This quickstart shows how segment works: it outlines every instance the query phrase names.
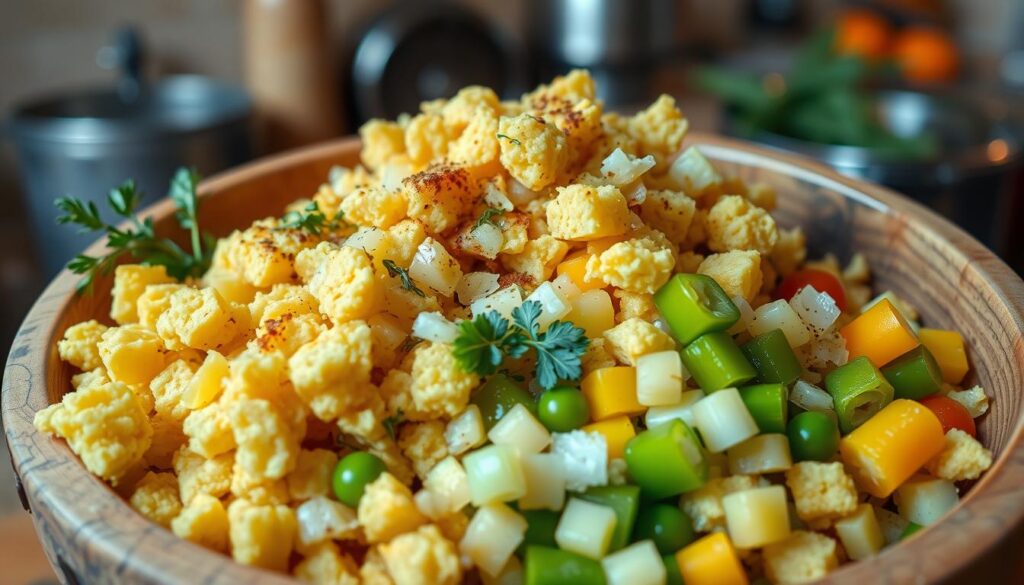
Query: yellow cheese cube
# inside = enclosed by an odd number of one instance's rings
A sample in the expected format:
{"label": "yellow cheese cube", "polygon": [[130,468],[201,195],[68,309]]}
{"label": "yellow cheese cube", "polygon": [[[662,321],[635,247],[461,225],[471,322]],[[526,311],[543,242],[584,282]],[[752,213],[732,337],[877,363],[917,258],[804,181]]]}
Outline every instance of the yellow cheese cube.
{"label": "yellow cheese cube", "polygon": [[604,436],[607,444],[609,459],[621,458],[624,453],[626,443],[636,435],[635,429],[629,416],[623,415],[584,426],[582,430],[588,432],[597,432]]}
{"label": "yellow cheese cube", "polygon": [[581,384],[581,390],[588,401],[592,420],[599,421],[611,418],[620,415],[634,415],[641,414],[647,409],[638,402],[636,391],[636,368],[624,367],[603,368],[592,372],[584,378]]}
{"label": "yellow cheese cube", "polygon": [[950,384],[956,384],[961,383],[969,368],[963,339],[959,332],[926,328],[922,328],[918,334],[921,343],[931,352],[940,368],[944,381]]}

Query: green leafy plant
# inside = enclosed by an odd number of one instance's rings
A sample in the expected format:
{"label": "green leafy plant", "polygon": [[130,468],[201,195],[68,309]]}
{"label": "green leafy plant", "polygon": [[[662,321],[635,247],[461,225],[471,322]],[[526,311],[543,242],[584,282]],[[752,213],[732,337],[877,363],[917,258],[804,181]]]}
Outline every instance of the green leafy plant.
{"label": "green leafy plant", "polygon": [[485,209],[475,223],[473,228],[475,229],[487,224],[498,227],[494,220],[495,217],[504,214],[505,210],[493,207]]}
{"label": "green leafy plant", "polygon": [[108,192],[107,206],[123,221],[120,225],[108,224],[102,217],[95,203],[71,197],[58,198],[54,203],[60,211],[57,223],[77,225],[80,233],[106,232],[108,252],[100,256],[78,255],[66,265],[74,273],[83,275],[77,286],[78,293],[91,291],[97,275],[108,275],[124,255],[130,255],[134,260],[146,265],[163,265],[169,274],[178,279],[201,276],[209,266],[214,243],[201,232],[198,219],[200,202],[195,191],[199,178],[194,170],[180,168],[171,181],[169,196],[177,208],[175,217],[182,228],[190,232],[191,249],[188,253],[170,239],[156,236],[151,218],[140,218],[135,211],[144,195],[131,179]]}
{"label": "green leafy plant", "polygon": [[425,297],[424,291],[417,287],[410,276],[408,270],[400,267],[393,260],[385,259],[382,263],[391,278],[400,278],[402,288],[416,294],[421,297]]}
{"label": "green leafy plant", "polygon": [[278,227],[284,229],[300,229],[317,236],[321,236],[325,231],[330,232],[349,225],[344,221],[344,212],[340,210],[332,217],[328,217],[319,207],[318,202],[310,202],[301,210],[293,210],[286,213],[282,218]]}
{"label": "green leafy plant", "polygon": [[495,311],[490,311],[459,323],[459,334],[454,343],[453,355],[464,370],[482,375],[494,374],[506,358],[519,359],[532,350],[536,357],[535,376],[538,383],[545,389],[553,387],[560,380],[578,380],[582,373],[580,360],[590,343],[583,330],[567,322],[555,321],[542,333],[538,321],[542,311],[540,302],[527,301],[513,311],[511,323]]}

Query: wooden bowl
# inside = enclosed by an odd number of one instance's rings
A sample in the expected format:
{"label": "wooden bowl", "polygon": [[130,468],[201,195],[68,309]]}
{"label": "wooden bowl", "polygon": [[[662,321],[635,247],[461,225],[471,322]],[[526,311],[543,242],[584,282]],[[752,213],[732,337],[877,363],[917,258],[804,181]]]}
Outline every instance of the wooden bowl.
{"label": "wooden bowl", "polygon": [[[844,177],[804,159],[713,136],[695,135],[688,138],[726,173],[774,185],[779,199],[775,215],[783,225],[802,225],[807,232],[812,257],[831,252],[845,261],[856,250],[868,256],[878,289],[891,289],[919,308],[927,325],[962,331],[970,349],[972,382],[981,383],[994,399],[991,409],[978,426],[981,439],[998,457],[994,465],[943,521],[871,560],[847,566],[829,575],[828,582],[853,583],[1018,582],[1024,523],[1024,459],[1021,384],[1024,379],[1024,284],[1007,266],[968,235],[931,212],[885,189]],[[110,282],[99,282],[94,296],[75,297],[76,276],[64,271],[51,283],[31,310],[13,344],[3,379],[3,420],[23,503],[33,519],[50,561],[67,583],[286,583],[288,577],[249,568],[180,539],[137,514],[112,489],[89,473],[63,442],[38,433],[31,423],[36,412],[57,400],[69,389],[70,369],[59,361],[55,345],[67,326],[87,318],[107,319]],[[358,161],[359,143],[353,139],[344,139],[252,163],[203,182],[202,226],[220,236],[263,216],[280,215],[286,202],[313,194],[334,164],[351,165]],[[177,233],[168,200],[149,209],[161,233]]]}

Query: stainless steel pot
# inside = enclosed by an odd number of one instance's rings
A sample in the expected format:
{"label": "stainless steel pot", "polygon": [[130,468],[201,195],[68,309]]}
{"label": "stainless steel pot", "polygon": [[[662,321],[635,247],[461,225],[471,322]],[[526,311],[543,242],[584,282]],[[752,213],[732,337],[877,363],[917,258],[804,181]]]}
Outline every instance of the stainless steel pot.
{"label": "stainless steel pot", "polygon": [[56,228],[54,198],[67,195],[94,201],[104,210],[107,191],[132,177],[146,194],[146,204],[165,195],[172,173],[180,166],[191,166],[205,175],[251,158],[250,124],[251,103],[245,90],[204,77],[187,75],[167,77],[149,86],[139,80],[140,58],[139,42],[132,31],[123,31],[120,40],[125,75],[117,86],[42,97],[15,108],[8,120],[6,130],[15,143],[28,208],[42,266],[47,274],[55,274],[69,258],[95,239],[95,235],[83,235],[65,227]]}
{"label": "stainless steel pot", "polygon": [[901,160],[889,158],[868,148],[813,143],[772,133],[762,133],[748,137],[771,146],[804,154],[823,161],[845,174],[881,183],[915,199],[951,219],[999,254],[1010,257],[1023,236],[1013,231],[1014,211],[1024,194],[1022,176],[1024,169],[1024,126],[1004,102],[991,98],[894,90],[878,94],[877,113],[880,121],[895,134],[908,137],[928,133],[936,138],[937,148],[933,156],[920,160]]}

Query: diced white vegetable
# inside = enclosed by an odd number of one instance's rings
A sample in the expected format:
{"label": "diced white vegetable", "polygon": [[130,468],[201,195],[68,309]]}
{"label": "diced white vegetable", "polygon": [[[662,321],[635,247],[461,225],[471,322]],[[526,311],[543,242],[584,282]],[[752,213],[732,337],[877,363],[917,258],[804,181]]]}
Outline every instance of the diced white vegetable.
{"label": "diced white vegetable", "polygon": [[469,305],[478,299],[485,297],[497,291],[500,287],[498,274],[486,272],[471,272],[463,275],[456,287],[456,293],[459,303],[463,305]]}
{"label": "diced white vegetable", "polygon": [[988,410],[989,404],[989,400],[982,387],[977,385],[967,390],[949,392],[946,396],[958,402],[965,407],[973,418],[977,418],[983,415]]}
{"label": "diced white vegetable", "polygon": [[460,552],[471,559],[482,572],[492,576],[499,575],[523,539],[528,525],[524,518],[509,507],[502,504],[492,504],[479,508],[473,516],[459,545]]}
{"label": "diced white vegetable", "polygon": [[512,285],[501,289],[487,296],[478,299],[472,302],[470,306],[471,312],[474,317],[480,314],[488,312],[493,310],[506,319],[511,319],[512,311],[523,303],[522,290],[518,285]]}
{"label": "diced white vegetable", "polygon": [[541,307],[541,313],[538,318],[538,322],[541,331],[545,331],[550,324],[567,316],[571,310],[571,306],[565,299],[560,296],[550,282],[544,282],[538,286],[532,294],[525,299],[524,303],[528,301],[534,301],[540,303]]}
{"label": "diced white vegetable", "polygon": [[346,239],[343,245],[349,247],[364,251],[373,261],[375,265],[379,267],[384,259],[385,250],[390,246],[390,235],[386,231],[373,227],[362,227],[358,229]]}
{"label": "diced white vegetable", "polygon": [[411,278],[444,296],[451,296],[463,274],[459,263],[452,257],[444,246],[428,236],[418,247],[408,271]]}
{"label": "diced white vegetable", "polygon": [[643,540],[630,545],[602,559],[601,563],[605,573],[607,585],[663,585],[667,579],[666,570],[657,549],[652,540]]}
{"label": "diced white vegetable", "polygon": [[735,475],[740,474],[760,474],[780,472],[788,469],[793,465],[787,435],[773,433],[758,435],[747,440],[729,449],[727,453],[730,472]]}
{"label": "diced white vegetable", "polygon": [[401,190],[403,178],[404,179],[413,173],[410,165],[399,162],[396,160],[392,160],[383,164],[378,171],[382,188],[387,191],[391,192]]}
{"label": "diced white vegetable", "polygon": [[460,462],[454,456],[450,455],[432,467],[423,482],[424,491],[432,492],[439,499],[439,503],[445,515],[457,512],[471,502],[471,495],[467,473]]}
{"label": "diced white vegetable", "polygon": [[747,300],[743,296],[731,296],[731,300],[739,311],[740,317],[736,323],[727,331],[730,335],[735,335],[747,330],[754,317],[754,311]]}
{"label": "diced white vegetable", "polygon": [[515,405],[492,427],[487,436],[496,445],[507,445],[515,448],[522,454],[538,453],[546,448],[551,442],[551,436],[546,427],[538,421],[522,403]]}
{"label": "diced white vegetable", "polygon": [[229,374],[229,366],[225,356],[214,350],[210,350],[207,354],[202,365],[197,370],[189,381],[181,400],[182,404],[188,408],[194,410],[201,408],[211,403],[221,391],[223,381]]}
{"label": "diced white vegetable", "polygon": [[618,186],[626,185],[633,182],[656,165],[655,158],[651,155],[639,158],[627,154],[619,148],[617,148],[603,160],[600,170],[608,183]]}
{"label": "diced white vegetable", "polygon": [[683,385],[682,364],[679,353],[673,350],[647,354],[639,357],[636,363],[636,383],[637,399],[640,404],[646,406],[656,406],[675,405],[681,398]]}
{"label": "diced white vegetable", "polygon": [[449,514],[447,510],[447,503],[444,497],[437,494],[427,489],[419,489],[413,496],[414,502],[421,513],[430,519],[435,520],[443,518]]}
{"label": "diced white vegetable", "polygon": [[447,424],[444,435],[449,453],[453,455],[459,455],[471,449],[482,445],[486,440],[485,428],[479,408],[474,404],[469,404],[466,410]]}
{"label": "diced white vegetable", "polygon": [[642,204],[646,200],[648,192],[647,188],[642,180],[637,180],[632,183],[621,187],[621,192],[626,199],[629,205],[634,206]]}
{"label": "diced white vegetable", "polygon": [[873,506],[873,510],[887,545],[891,545],[900,541],[903,533],[909,522],[898,514],[877,506]]}
{"label": "diced white vegetable", "polygon": [[550,283],[561,298],[571,305],[579,298],[582,293],[570,277],[566,274],[561,274]]}
{"label": "diced white vegetable", "polygon": [[408,336],[407,331],[396,317],[388,313],[380,312],[368,318],[366,323],[370,326],[373,347],[375,351],[379,349],[383,351],[385,355],[390,355],[397,351]]}
{"label": "diced white vegetable", "polygon": [[458,327],[453,323],[449,321],[439,312],[422,312],[416,318],[412,326],[412,335],[428,341],[440,343],[453,343],[458,336],[459,332]]}
{"label": "diced white vegetable", "polygon": [[310,545],[327,540],[337,540],[356,537],[360,531],[356,511],[340,503],[322,496],[317,496],[301,504],[296,510],[296,518],[298,526],[299,542],[304,545]]}
{"label": "diced white vegetable", "polygon": [[524,208],[531,201],[538,197],[540,193],[532,191],[524,185],[515,179],[508,180],[508,188],[507,197],[515,207]]}
{"label": "diced white vegetable", "polygon": [[781,484],[733,492],[722,497],[722,503],[729,535],[735,546],[739,548],[757,548],[782,540],[791,534],[786,499],[786,490]]}
{"label": "diced white vegetable", "polygon": [[571,491],[584,491],[587,487],[607,485],[608,481],[607,469],[608,463],[607,441],[601,433],[578,430],[567,433],[552,433],[552,442],[551,453],[560,458],[566,477],[566,488]]}
{"label": "diced white vegetable", "polygon": [[851,559],[857,561],[865,559],[878,553],[885,546],[885,540],[871,504],[864,503],[859,505],[853,514],[836,522],[834,528],[848,555]]}
{"label": "diced white vegetable", "polygon": [[517,556],[512,555],[498,576],[491,576],[486,573],[481,572],[481,577],[484,585],[523,585],[524,580],[522,563]]}
{"label": "diced white vegetable", "polygon": [[477,246],[471,247],[485,258],[494,260],[501,250],[504,242],[504,236],[499,228],[489,223],[485,223],[476,227],[469,232],[468,236],[476,242]]}
{"label": "diced white vegetable", "polygon": [[526,494],[526,486],[519,455],[515,448],[507,445],[489,445],[468,454],[463,458],[462,462],[468,477],[471,494],[471,502],[476,506],[515,500]]}
{"label": "diced white vegetable", "polygon": [[349,174],[353,172],[352,169],[338,165],[330,167],[328,174],[328,181],[332,190],[339,193],[343,190],[342,183]]}
{"label": "diced white vegetable", "polygon": [[695,426],[691,408],[696,402],[704,398],[704,394],[702,390],[688,390],[681,393],[679,402],[672,405],[651,407],[647,411],[645,418],[646,427],[650,428],[671,420],[677,419],[681,420],[691,427]]}
{"label": "diced white vegetable", "polygon": [[833,298],[825,292],[820,292],[808,285],[800,289],[789,301],[790,305],[804,323],[821,331],[829,329],[835,322],[841,312]]}
{"label": "diced white vegetable", "polygon": [[668,175],[675,187],[694,197],[698,197],[710,188],[717,186],[722,182],[722,177],[697,148],[691,146],[681,153],[672,164],[669,170]]}
{"label": "diced white vegetable", "polygon": [[756,336],[777,329],[781,329],[786,337],[790,346],[796,348],[806,343],[811,339],[811,335],[804,323],[785,300],[780,299],[760,306],[754,311],[754,318],[747,329],[751,335]]}
{"label": "diced white vegetable", "polygon": [[596,289],[583,292],[573,303],[571,312],[568,316],[568,320],[584,330],[589,338],[601,337],[605,331],[615,326],[614,316],[615,312],[610,295],[605,290]]}
{"label": "diced white vegetable", "polygon": [[537,453],[523,456],[521,460],[526,482],[526,493],[518,502],[519,509],[524,510],[546,509],[556,511],[563,509],[565,498],[565,472],[562,466],[561,458],[549,453]]}
{"label": "diced white vegetable", "polygon": [[821,412],[834,411],[834,404],[832,396],[820,388],[802,380],[798,380],[793,386],[790,392],[789,398],[790,402],[804,410]]}
{"label": "diced white vegetable", "polygon": [[709,394],[691,407],[695,424],[708,450],[714,453],[722,452],[758,434],[759,430],[756,423],[743,402],[736,388],[726,388]]}
{"label": "diced white vegetable", "polygon": [[601,559],[607,552],[617,519],[615,512],[612,508],[576,498],[570,498],[556,527],[555,540],[559,548],[594,559]]}
{"label": "diced white vegetable", "polygon": [[504,179],[499,175],[489,180],[484,184],[483,191],[483,201],[490,207],[501,209],[505,211],[514,211],[514,206],[506,194],[506,187]]}
{"label": "diced white vegetable", "polygon": [[846,347],[845,339],[834,329],[830,329],[823,332],[816,332],[813,341],[796,349],[795,353],[804,368],[827,368],[830,364],[837,365],[845,364],[848,360],[849,353]]}
{"label": "diced white vegetable", "polygon": [[957,488],[953,483],[945,480],[920,477],[909,480],[897,489],[894,498],[899,514],[905,519],[923,526],[927,526],[934,523],[957,504],[959,500]]}

